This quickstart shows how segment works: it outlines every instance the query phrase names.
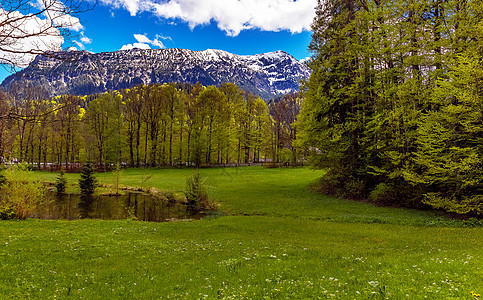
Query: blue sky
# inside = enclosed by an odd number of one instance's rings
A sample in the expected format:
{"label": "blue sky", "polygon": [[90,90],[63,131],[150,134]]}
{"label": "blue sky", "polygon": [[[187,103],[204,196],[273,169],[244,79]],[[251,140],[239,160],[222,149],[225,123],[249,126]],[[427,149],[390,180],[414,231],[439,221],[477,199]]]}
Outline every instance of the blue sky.
{"label": "blue sky", "polygon": [[[181,48],[194,50],[219,49],[242,55],[249,55],[281,50],[286,51],[297,59],[304,59],[311,55],[307,49],[311,38],[310,25],[315,15],[316,0],[99,0],[95,8],[73,18],[72,37],[61,45],[64,49],[70,46],[96,53],[138,47],[155,49],[164,48]],[[2,69],[0,73],[0,83],[10,74]],[[38,3],[59,0],[37,0]]]}

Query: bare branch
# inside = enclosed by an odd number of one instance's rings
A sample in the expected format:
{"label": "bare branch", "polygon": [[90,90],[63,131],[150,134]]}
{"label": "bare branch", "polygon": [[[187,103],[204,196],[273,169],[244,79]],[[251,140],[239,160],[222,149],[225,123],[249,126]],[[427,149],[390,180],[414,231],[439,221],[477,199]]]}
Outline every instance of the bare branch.
{"label": "bare branch", "polygon": [[67,40],[70,40],[71,36],[83,28],[77,16],[89,10],[93,9],[96,3],[92,4],[83,0],[39,0],[35,1],[15,0],[0,0],[0,65],[9,70],[15,70],[15,67],[25,67],[34,59],[36,55],[42,55],[62,59],[62,57],[53,53],[60,51]]}
{"label": "bare branch", "polygon": [[[20,67],[25,67],[39,55],[62,60],[74,60],[78,58],[77,54],[61,52],[62,48],[75,32],[82,29],[78,16],[85,12],[94,8],[96,4],[89,0],[0,0],[0,66],[13,73]],[[12,96],[13,105],[8,108],[3,107],[0,111],[0,120],[22,120],[28,122],[33,121],[37,118],[46,116],[76,103],[70,102],[48,110],[40,115],[32,115],[16,108],[15,101],[23,101]],[[35,100],[30,97],[24,97],[28,100]],[[7,97],[1,90],[2,97]],[[35,97],[39,96],[29,95]]]}

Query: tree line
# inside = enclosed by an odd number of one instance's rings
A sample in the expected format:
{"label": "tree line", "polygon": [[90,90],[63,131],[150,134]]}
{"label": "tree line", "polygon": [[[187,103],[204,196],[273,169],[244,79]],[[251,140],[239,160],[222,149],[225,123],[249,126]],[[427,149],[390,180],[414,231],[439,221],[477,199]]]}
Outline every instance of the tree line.
{"label": "tree line", "polygon": [[392,1],[370,0],[364,1],[331,0],[318,2],[310,47],[314,54],[310,64],[313,73],[306,85],[306,95],[300,118],[301,141],[311,152],[311,164],[330,170],[319,186],[325,192],[351,198],[369,198],[379,203],[415,206],[431,205],[436,208],[458,213],[483,214],[483,72],[481,68],[483,60],[483,2],[474,0],[430,0]]}
{"label": "tree line", "polygon": [[296,163],[301,160],[295,145],[296,131],[293,124],[300,109],[301,97],[296,93],[287,95],[268,104],[260,98],[228,82],[218,87],[193,84],[170,83],[166,84],[141,85],[128,89],[87,96],[64,95],[48,99],[39,87],[21,87],[8,94],[0,91],[0,115],[9,117],[0,118],[0,156],[6,161],[26,162],[40,167],[61,165],[67,168],[89,161],[105,168],[118,163],[136,167],[149,166],[197,166],[219,164],[243,164],[255,162]]}

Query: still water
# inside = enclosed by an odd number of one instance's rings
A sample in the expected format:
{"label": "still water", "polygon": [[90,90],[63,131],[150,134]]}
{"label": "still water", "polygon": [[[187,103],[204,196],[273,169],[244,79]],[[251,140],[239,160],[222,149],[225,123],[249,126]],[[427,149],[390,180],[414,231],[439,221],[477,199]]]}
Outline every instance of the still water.
{"label": "still water", "polygon": [[78,194],[68,194],[58,195],[53,192],[49,192],[48,196],[51,200],[49,203],[38,208],[32,217],[43,219],[60,219],[71,220],[87,218],[110,220],[115,220],[133,218],[144,221],[163,222],[185,219],[200,219],[205,215],[201,212],[190,209],[185,205],[163,201],[148,194],[131,192],[120,196],[94,196],[87,198],[83,198]]}

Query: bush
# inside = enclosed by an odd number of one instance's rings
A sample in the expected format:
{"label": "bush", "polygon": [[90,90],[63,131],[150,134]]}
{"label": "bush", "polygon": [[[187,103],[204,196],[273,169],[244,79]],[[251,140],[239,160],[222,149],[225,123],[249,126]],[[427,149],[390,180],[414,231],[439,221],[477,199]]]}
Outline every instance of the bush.
{"label": "bush", "polygon": [[15,208],[7,205],[5,206],[1,205],[3,206],[0,206],[0,220],[9,220],[16,219],[17,217],[17,213]]}
{"label": "bush", "polygon": [[357,179],[349,178],[344,185],[344,188],[340,193],[343,198],[355,199],[356,200],[364,199],[366,195],[365,192],[365,185],[363,181],[359,179]]}
{"label": "bush", "polygon": [[371,191],[369,196],[370,200],[376,203],[382,204],[386,204],[394,202],[395,200],[393,189],[385,183],[380,183],[375,187],[373,191]]}
{"label": "bush", "polygon": [[212,207],[208,199],[208,195],[200,174],[199,172],[195,172],[192,176],[187,178],[186,187],[187,191],[185,192],[187,203],[190,207],[200,209],[208,209]]}
{"label": "bush", "polygon": [[366,187],[364,181],[353,177],[354,176],[346,176],[345,173],[339,170],[335,171],[331,169],[317,182],[311,186],[312,190],[321,193],[342,198],[349,199],[359,200],[363,199],[367,196],[366,191]]}
{"label": "bush", "polygon": [[290,149],[286,148],[284,148],[280,151],[279,155],[280,161],[281,162],[283,166],[288,166],[292,164],[293,162],[293,153]]}
{"label": "bush", "polygon": [[449,212],[453,212],[459,214],[466,214],[483,215],[483,195],[467,196],[459,196],[451,195],[447,196],[441,193],[426,193],[424,198],[423,203],[430,205],[437,209],[442,209]]}
{"label": "bush", "polygon": [[44,201],[43,196],[44,189],[41,183],[33,178],[32,173],[25,164],[17,164],[4,171],[4,183],[1,187],[0,196],[0,209],[2,212],[2,216],[8,218],[13,217],[19,219],[25,219],[33,213],[37,206],[41,205]]}
{"label": "bush", "polygon": [[343,190],[344,186],[344,179],[340,173],[330,170],[311,187],[315,191],[324,194],[329,195],[338,196],[341,191]]}
{"label": "bush", "polygon": [[0,187],[1,187],[6,184],[6,178],[2,171],[0,171]]}

